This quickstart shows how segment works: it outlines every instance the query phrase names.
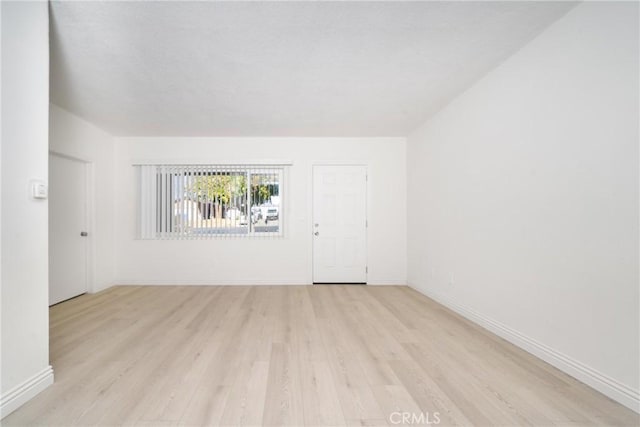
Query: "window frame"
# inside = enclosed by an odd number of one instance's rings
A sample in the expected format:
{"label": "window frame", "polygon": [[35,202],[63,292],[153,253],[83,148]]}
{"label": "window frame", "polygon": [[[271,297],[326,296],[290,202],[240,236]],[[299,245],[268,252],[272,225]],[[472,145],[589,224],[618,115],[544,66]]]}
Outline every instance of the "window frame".
{"label": "window frame", "polygon": [[[240,238],[259,239],[285,238],[286,222],[286,192],[289,163],[282,162],[274,163],[241,162],[227,163],[188,163],[184,164],[164,162],[133,163],[137,173],[137,219],[136,240],[191,240]],[[194,227],[191,221],[201,221],[198,217],[202,212],[199,205],[188,213],[195,212],[195,218],[188,220],[191,225],[188,229],[178,230],[177,216],[185,214],[183,209],[178,215],[175,210],[176,195],[174,193],[175,184],[174,177],[186,174],[204,176],[244,175],[246,188],[240,197],[243,197],[246,205],[246,226],[238,225],[220,228],[217,232],[211,227],[209,232],[192,232],[202,227],[202,222]],[[252,206],[252,176],[271,174],[277,176],[278,220],[277,231],[257,231],[253,217],[256,206]],[[225,202],[222,206],[220,212],[238,208]],[[200,203],[191,196],[190,203]],[[227,220],[226,213],[218,217]]]}

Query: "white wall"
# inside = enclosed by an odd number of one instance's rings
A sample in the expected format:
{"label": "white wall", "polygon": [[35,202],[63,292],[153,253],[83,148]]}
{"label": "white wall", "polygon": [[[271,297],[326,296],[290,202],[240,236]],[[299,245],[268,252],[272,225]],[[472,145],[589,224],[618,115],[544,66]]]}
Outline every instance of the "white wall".
{"label": "white wall", "polygon": [[90,279],[89,288],[90,292],[96,292],[112,285],[114,280],[115,257],[114,253],[115,243],[115,213],[114,209],[115,197],[114,170],[114,142],[112,136],[94,125],[51,103],[50,107],[49,148],[51,152],[75,158],[89,163],[92,174],[89,185],[89,198],[93,205],[91,210],[92,214],[89,223],[89,234],[93,275]]}
{"label": "white wall", "polygon": [[1,2],[2,18],[2,161],[1,270],[1,416],[5,415],[54,381],[48,355],[48,250],[47,201],[30,199],[30,181],[34,179],[47,181],[49,79],[48,70],[48,5],[46,1],[34,2]]}
{"label": "white wall", "polygon": [[[314,163],[330,162],[368,164],[369,170],[368,215],[369,219],[368,242],[368,283],[373,284],[406,284],[406,155],[404,138],[306,138],[117,138],[116,142],[117,282],[128,284],[306,284],[312,281],[311,247],[312,243],[311,204],[312,167]],[[286,207],[285,238],[274,240],[247,239],[147,241],[135,239],[136,210],[134,169],[131,163],[145,159],[170,163],[200,159],[204,162],[247,161],[265,159],[293,160],[284,194]]]}
{"label": "white wall", "polygon": [[638,411],[639,346],[638,199],[638,3],[584,3],[575,8],[408,137],[408,284],[469,316]]}

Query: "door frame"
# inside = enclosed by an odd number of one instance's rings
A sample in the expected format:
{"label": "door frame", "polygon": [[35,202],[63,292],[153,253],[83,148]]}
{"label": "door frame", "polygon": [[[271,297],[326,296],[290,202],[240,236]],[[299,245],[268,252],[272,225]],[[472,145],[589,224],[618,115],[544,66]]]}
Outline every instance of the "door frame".
{"label": "door frame", "polygon": [[[355,166],[364,167],[366,172],[365,216],[365,262],[367,266],[364,285],[368,285],[369,279],[368,267],[369,253],[368,240],[369,242],[369,233],[368,220],[369,216],[370,194],[369,181],[370,167],[367,162],[342,161],[332,161],[330,162],[313,162],[311,165],[311,171],[309,181],[309,185],[311,189],[309,192],[309,202],[310,212],[308,226],[309,233],[308,236],[310,242],[309,247],[310,268],[309,271],[309,283],[315,285],[313,276],[314,264],[314,241],[313,237],[314,229],[314,172],[316,166]],[[318,285],[322,285],[320,282]]]}
{"label": "door frame", "polygon": [[96,242],[94,234],[95,228],[95,183],[94,162],[78,157],[69,155],[53,150],[49,150],[49,156],[54,156],[81,163],[85,166],[85,192],[86,196],[85,205],[85,218],[86,230],[88,233],[87,239],[85,244],[86,248],[86,256],[85,277],[87,293],[95,293],[95,271],[96,269],[95,264]]}

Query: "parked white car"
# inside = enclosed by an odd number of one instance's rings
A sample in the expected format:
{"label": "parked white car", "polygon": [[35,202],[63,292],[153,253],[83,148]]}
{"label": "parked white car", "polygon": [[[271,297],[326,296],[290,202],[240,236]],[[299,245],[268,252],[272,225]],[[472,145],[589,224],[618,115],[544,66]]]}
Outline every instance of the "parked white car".
{"label": "parked white car", "polygon": [[278,207],[273,206],[275,207],[269,207],[266,209],[266,213],[264,214],[265,222],[266,223],[268,223],[268,221],[278,220],[279,216],[279,211]]}
{"label": "parked white car", "polygon": [[279,218],[279,207],[276,205],[266,203],[258,206],[253,206],[251,209],[252,215],[252,219],[254,223],[260,220],[265,220],[265,222],[276,220]]}

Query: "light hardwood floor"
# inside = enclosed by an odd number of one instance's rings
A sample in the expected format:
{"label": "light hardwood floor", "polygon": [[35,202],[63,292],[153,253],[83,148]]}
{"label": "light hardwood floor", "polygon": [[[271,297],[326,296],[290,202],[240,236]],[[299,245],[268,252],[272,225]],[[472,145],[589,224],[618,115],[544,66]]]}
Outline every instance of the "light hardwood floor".
{"label": "light hardwood floor", "polygon": [[639,425],[639,416],[547,364],[469,322],[408,287],[332,286],[182,287],[115,287],[95,295],[85,295],[50,308],[51,357],[56,383],[3,421],[3,425],[221,425],[236,426],[266,425],[315,426],[350,425],[398,425],[404,412],[414,417],[404,421],[440,421],[440,425]]}

